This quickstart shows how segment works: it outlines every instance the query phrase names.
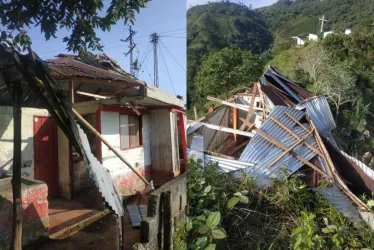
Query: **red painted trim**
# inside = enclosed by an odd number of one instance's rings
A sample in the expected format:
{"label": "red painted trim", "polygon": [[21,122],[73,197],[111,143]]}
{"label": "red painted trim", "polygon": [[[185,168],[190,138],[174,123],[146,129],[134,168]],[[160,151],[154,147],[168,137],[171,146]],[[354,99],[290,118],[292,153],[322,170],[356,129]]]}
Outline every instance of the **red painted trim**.
{"label": "red painted trim", "polygon": [[185,112],[182,111],[177,109],[172,109],[171,112],[178,113],[179,117],[180,128],[182,141],[183,160],[183,173],[187,171],[187,139],[185,126],[184,122],[184,118]]}
{"label": "red painted trim", "polygon": [[[113,112],[117,112],[123,115],[137,115],[137,113],[132,109],[134,108],[123,107],[116,105],[100,105],[98,108],[98,110],[103,111]],[[144,109],[138,109],[138,111],[142,114],[149,114],[149,111]]]}
{"label": "red painted trim", "polygon": [[[143,146],[142,138],[143,136],[143,129],[142,118],[141,116],[133,115],[127,115],[130,116],[138,117],[139,133],[139,145],[135,146],[128,147],[126,148],[122,148],[121,141],[121,128],[120,123],[121,117],[119,117],[119,129],[120,149],[121,151],[125,151],[130,149],[139,148]],[[129,145],[131,145],[131,138],[129,135]],[[120,116],[126,114],[119,114]],[[130,126],[129,128],[129,133],[130,131]]]}

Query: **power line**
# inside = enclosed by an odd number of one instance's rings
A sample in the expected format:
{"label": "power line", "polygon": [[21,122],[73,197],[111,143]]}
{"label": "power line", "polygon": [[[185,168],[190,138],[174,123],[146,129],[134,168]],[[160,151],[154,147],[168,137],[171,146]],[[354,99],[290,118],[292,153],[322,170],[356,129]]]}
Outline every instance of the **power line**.
{"label": "power line", "polygon": [[182,38],[186,39],[186,37],[182,37],[168,36],[159,36],[162,37],[175,38]]}
{"label": "power line", "polygon": [[181,68],[185,71],[187,71],[185,69],[178,61],[170,51],[164,44],[160,39],[161,43],[161,45],[164,47],[173,58]]}
{"label": "power line", "polygon": [[186,28],[183,28],[174,30],[170,31],[160,32],[158,34],[170,33],[173,32],[181,30],[186,30]]}
{"label": "power line", "polygon": [[162,49],[160,47],[160,53],[165,65],[169,79],[173,90],[174,95],[176,95],[176,94],[173,82],[170,75],[165,59],[163,55]]}
{"label": "power line", "polygon": [[153,78],[150,73],[148,69],[144,63],[145,68],[149,75],[153,83],[153,80],[154,82]]}

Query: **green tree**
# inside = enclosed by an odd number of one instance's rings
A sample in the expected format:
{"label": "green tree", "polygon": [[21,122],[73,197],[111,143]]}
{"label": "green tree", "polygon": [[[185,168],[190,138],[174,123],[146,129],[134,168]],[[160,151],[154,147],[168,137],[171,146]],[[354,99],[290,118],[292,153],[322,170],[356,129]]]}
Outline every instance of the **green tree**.
{"label": "green tree", "polygon": [[135,12],[139,13],[140,8],[144,8],[149,0],[112,0],[105,9],[103,0],[68,1],[64,0],[52,0],[48,1],[40,0],[31,1],[23,0],[18,1],[0,1],[0,18],[3,28],[1,36],[4,39],[15,31],[18,31],[20,35],[17,35],[15,41],[27,45],[31,45],[31,41],[25,37],[25,32],[21,32],[24,28],[32,26],[39,26],[47,41],[52,37],[56,37],[56,33],[58,29],[65,28],[71,32],[69,36],[63,38],[63,41],[67,43],[67,50],[75,52],[84,53],[90,50],[102,50],[102,46],[99,39],[96,34],[97,29],[104,31],[110,31],[112,25],[116,24],[120,20],[124,20],[125,24],[129,22],[134,23],[135,17]]}
{"label": "green tree", "polygon": [[203,59],[201,67],[195,79],[195,84],[197,92],[202,95],[217,94],[215,95],[223,94],[227,97],[230,90],[241,85],[245,85],[248,86],[259,78],[262,73],[263,65],[263,61],[260,56],[254,55],[250,51],[235,49],[229,49],[227,48],[220,51],[210,53],[210,54]]}

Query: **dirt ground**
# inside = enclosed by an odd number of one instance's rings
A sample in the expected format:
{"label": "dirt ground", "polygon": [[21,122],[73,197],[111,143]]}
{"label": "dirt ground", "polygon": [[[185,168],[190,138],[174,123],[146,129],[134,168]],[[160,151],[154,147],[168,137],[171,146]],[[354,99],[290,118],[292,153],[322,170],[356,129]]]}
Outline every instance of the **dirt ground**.
{"label": "dirt ground", "polygon": [[82,250],[116,250],[116,217],[111,214],[94,223],[75,234],[69,238],[64,240],[50,240],[47,242],[36,244],[25,249],[28,250]]}

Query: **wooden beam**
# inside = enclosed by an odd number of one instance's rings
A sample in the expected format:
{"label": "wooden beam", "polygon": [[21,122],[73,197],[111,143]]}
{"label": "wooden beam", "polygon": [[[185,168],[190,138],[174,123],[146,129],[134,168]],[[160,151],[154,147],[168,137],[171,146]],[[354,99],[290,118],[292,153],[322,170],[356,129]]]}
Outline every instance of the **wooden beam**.
{"label": "wooden beam", "polygon": [[314,131],[313,130],[310,132],[303,138],[298,141],[285,151],[273,161],[269,164],[268,168],[270,168],[283,157],[287,154],[293,151],[293,149],[297,147],[299,145],[312,134],[313,134]]}
{"label": "wooden beam", "polygon": [[[241,104],[233,103],[226,101],[210,96],[208,96],[207,99],[225,105],[235,108],[237,108],[244,111],[248,111],[248,109],[245,105]],[[262,108],[254,107],[253,108],[255,110],[260,111],[264,110]]]}
{"label": "wooden beam", "polygon": [[141,114],[141,112],[137,109],[136,104],[132,101],[129,102],[129,103],[132,108],[137,115],[140,116]]}
{"label": "wooden beam", "polygon": [[308,132],[309,132],[311,131],[307,128],[292,116],[288,113],[286,112],[285,114],[292,120],[305,130]]}
{"label": "wooden beam", "polygon": [[84,96],[87,96],[99,99],[101,99],[105,100],[113,98],[113,96],[105,96],[89,93],[80,91],[76,91],[76,93]]}
{"label": "wooden beam", "polygon": [[260,98],[260,101],[262,105],[263,111],[263,116],[262,116],[264,120],[266,117],[266,111],[265,113],[266,108],[264,99],[263,94],[261,88],[261,86],[259,82],[256,83]]}
{"label": "wooden beam", "polygon": [[83,124],[87,128],[99,138],[115,155],[123,162],[147,185],[151,184],[134,168],[134,167],[126,161],[122,155],[114,148],[113,148],[107,140],[94,128],[73,108],[72,109],[72,110],[75,115]]}
{"label": "wooden beam", "polygon": [[[238,109],[237,108],[233,108],[233,129],[237,130],[238,112]],[[234,141],[237,141],[237,135],[235,132],[234,137]]]}
{"label": "wooden beam", "polygon": [[215,125],[206,123],[202,123],[205,127],[216,130],[230,133],[234,134],[235,133],[248,137],[253,137],[254,135],[254,133],[241,131],[240,130],[236,130],[229,128]]}
{"label": "wooden beam", "polygon": [[251,123],[245,119],[241,117],[240,119],[243,123],[244,124],[245,123],[248,128],[245,130],[249,131],[254,128],[255,128],[255,124],[253,123]]}
{"label": "wooden beam", "polygon": [[75,90],[74,92],[74,83],[73,81],[69,81],[69,98],[72,104],[74,104],[75,95],[74,94]]}
{"label": "wooden beam", "polygon": [[235,158],[230,156],[224,155],[219,153],[207,151],[204,151],[205,154],[206,152],[206,154],[222,158],[227,159],[234,160]]}
{"label": "wooden beam", "polygon": [[245,141],[243,142],[234,148],[229,154],[229,155],[233,155],[235,154],[241,149],[249,143],[249,141]]}
{"label": "wooden beam", "polygon": [[[271,121],[273,121],[275,123],[284,130],[299,141],[302,139],[300,136],[299,136],[294,132],[288,128],[282,123],[280,121],[273,117],[269,117]],[[317,149],[308,143],[304,141],[302,142],[311,150],[316,154],[321,155],[319,156],[323,157],[322,153]],[[308,133],[310,133],[309,131]]]}
{"label": "wooden beam", "polygon": [[22,124],[21,123],[21,115],[22,89],[19,82],[13,82],[13,116],[14,124],[13,157],[13,176],[11,181],[13,194],[13,226],[12,249],[15,250],[22,250],[22,231],[23,215],[22,200],[21,177],[21,146],[22,142],[21,131]]}
{"label": "wooden beam", "polygon": [[249,106],[247,115],[245,120],[239,129],[241,131],[245,129],[247,125],[247,121],[248,123],[254,114],[253,109],[254,103],[256,96],[257,86],[255,83],[252,90],[251,100]]}
{"label": "wooden beam", "polygon": [[[287,147],[278,141],[274,138],[268,135],[264,132],[258,129],[255,129],[256,132],[262,136],[271,143],[284,150],[285,151],[289,150],[288,149]],[[327,177],[328,177],[328,175],[316,166],[313,164],[309,162],[302,157],[298,155],[294,155],[295,158],[300,161],[306,165],[307,165],[323,175]]]}

